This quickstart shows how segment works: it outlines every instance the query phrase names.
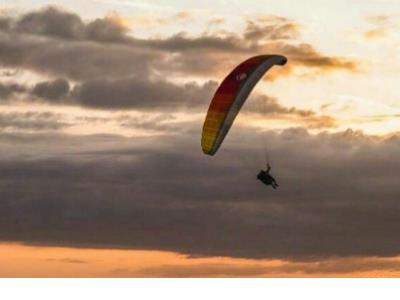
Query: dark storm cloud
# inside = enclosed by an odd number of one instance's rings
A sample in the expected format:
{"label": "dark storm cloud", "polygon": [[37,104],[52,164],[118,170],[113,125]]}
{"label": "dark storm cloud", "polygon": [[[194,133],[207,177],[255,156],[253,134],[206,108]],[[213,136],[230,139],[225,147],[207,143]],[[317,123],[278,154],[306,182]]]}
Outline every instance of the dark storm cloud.
{"label": "dark storm cloud", "polygon": [[2,198],[0,202],[0,240],[46,245],[64,245],[80,247],[102,247],[169,250],[196,256],[216,255],[255,258],[281,258],[293,260],[309,260],[334,256],[392,256],[400,254],[400,243],[398,239],[400,208],[398,198],[400,194],[398,180],[400,139],[396,137],[380,140],[351,131],[335,134],[310,135],[302,128],[267,134],[268,147],[273,158],[273,172],[282,187],[277,191],[270,190],[255,180],[256,171],[264,164],[260,150],[262,137],[254,130],[241,132],[240,128],[235,128],[216,157],[204,157],[199,148],[199,135],[193,131],[193,135],[174,135],[132,139],[109,136],[78,137],[58,135],[15,136],[3,135],[0,139],[1,162],[0,187]]}

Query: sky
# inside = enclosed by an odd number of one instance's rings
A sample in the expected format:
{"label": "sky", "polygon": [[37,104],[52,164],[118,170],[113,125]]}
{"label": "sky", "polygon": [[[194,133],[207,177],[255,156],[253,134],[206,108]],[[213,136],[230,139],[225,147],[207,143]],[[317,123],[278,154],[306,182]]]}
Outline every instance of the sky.
{"label": "sky", "polygon": [[[0,5],[0,196],[0,277],[398,277],[400,273],[399,219],[400,215],[398,173],[400,166],[400,111],[397,75],[400,70],[400,11],[397,0],[305,1],[160,1],[110,0],[62,1],[3,0]],[[253,91],[218,154],[214,157],[204,156],[200,146],[201,130],[209,103],[220,82],[232,68],[250,56],[270,53],[286,55],[288,64],[271,70]],[[265,164],[265,146],[268,150],[274,174],[280,184],[279,190],[268,189],[255,179],[256,174]]]}

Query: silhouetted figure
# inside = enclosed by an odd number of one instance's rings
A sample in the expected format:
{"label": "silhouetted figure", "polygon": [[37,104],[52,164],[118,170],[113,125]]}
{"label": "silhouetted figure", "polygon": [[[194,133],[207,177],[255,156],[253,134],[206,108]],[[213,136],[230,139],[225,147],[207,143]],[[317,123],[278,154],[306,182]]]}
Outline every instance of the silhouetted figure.
{"label": "silhouetted figure", "polygon": [[267,169],[266,170],[262,170],[258,173],[257,178],[257,179],[261,181],[266,185],[270,185],[275,189],[277,189],[279,186],[274,177],[271,175],[269,173],[271,169],[271,167],[268,163],[267,165]]}

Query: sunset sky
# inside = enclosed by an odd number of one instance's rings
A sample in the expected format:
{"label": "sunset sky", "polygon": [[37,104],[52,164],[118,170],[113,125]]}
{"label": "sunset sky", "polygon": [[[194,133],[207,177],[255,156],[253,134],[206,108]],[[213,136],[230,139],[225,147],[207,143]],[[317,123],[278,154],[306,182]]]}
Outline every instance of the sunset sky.
{"label": "sunset sky", "polygon": [[[400,9],[398,0],[211,1],[77,0],[66,1],[2,0],[0,5],[0,277],[386,277],[400,277],[400,179],[400,93],[398,80],[400,72]],[[216,157],[202,155],[200,137],[206,111],[218,84],[231,69],[250,56],[275,53],[288,57],[287,66],[276,67],[257,85]],[[264,165],[264,142],[269,150],[274,174],[281,186],[277,191],[265,187],[254,177]]]}

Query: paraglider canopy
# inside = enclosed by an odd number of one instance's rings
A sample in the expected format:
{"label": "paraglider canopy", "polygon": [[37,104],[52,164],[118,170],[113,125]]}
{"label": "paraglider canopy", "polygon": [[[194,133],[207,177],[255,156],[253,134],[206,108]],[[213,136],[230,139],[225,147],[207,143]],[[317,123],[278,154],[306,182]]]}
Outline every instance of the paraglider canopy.
{"label": "paraglider canopy", "polygon": [[223,81],[218,88],[210,104],[206,118],[203,127],[201,143],[203,152],[209,155],[214,155],[218,150],[234,121],[237,115],[254,87],[266,72],[274,65],[285,65],[287,61],[286,57],[279,55],[260,55],[248,59],[236,67]]}

